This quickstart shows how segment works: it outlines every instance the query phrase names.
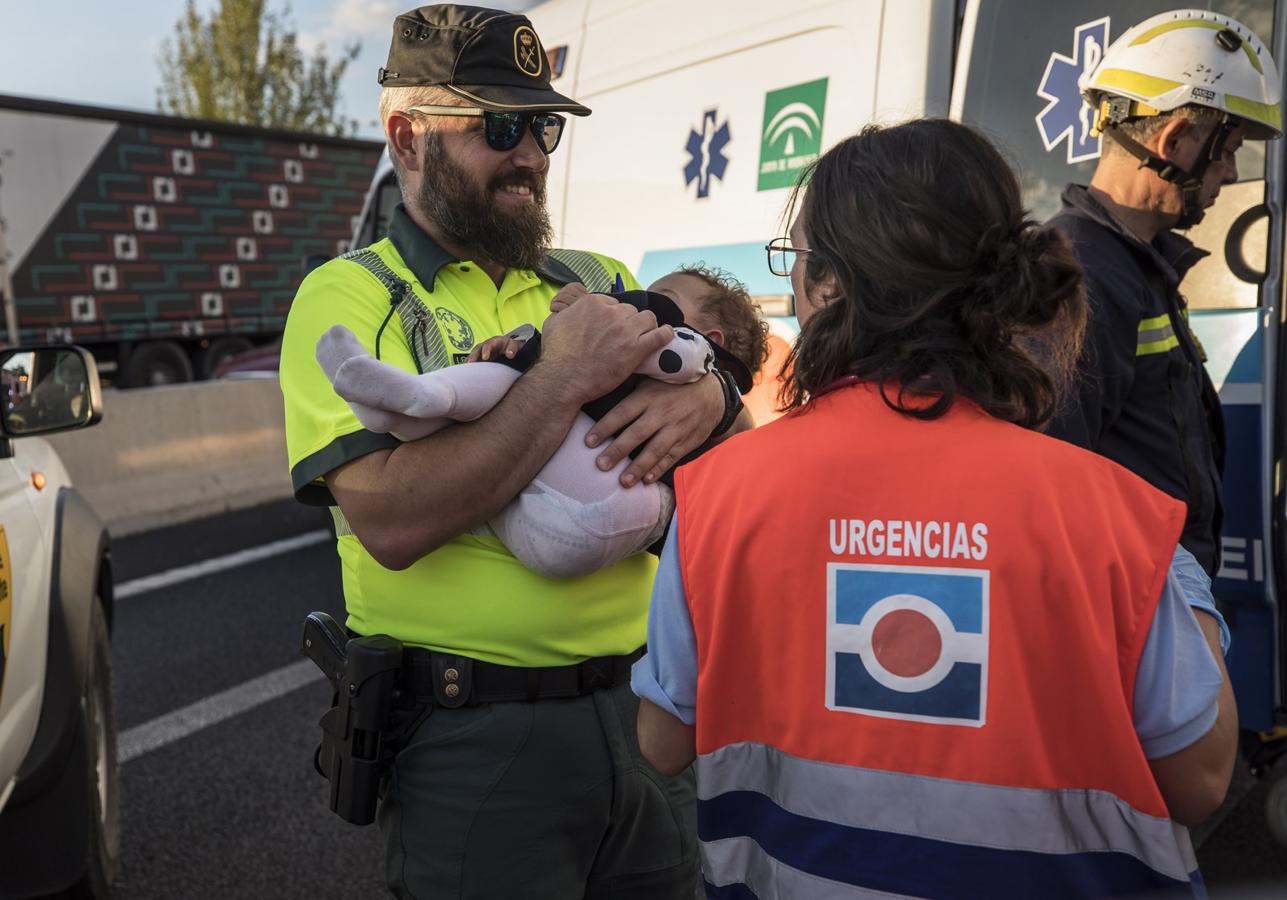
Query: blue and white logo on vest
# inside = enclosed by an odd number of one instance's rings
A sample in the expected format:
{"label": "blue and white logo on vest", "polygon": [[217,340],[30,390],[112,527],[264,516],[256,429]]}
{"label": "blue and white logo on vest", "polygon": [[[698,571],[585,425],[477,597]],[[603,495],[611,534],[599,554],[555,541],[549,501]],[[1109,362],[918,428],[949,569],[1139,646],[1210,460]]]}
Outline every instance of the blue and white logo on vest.
{"label": "blue and white logo on vest", "polygon": [[828,600],[826,705],[828,709],[904,720],[980,727],[985,723],[988,658],[988,570],[929,567],[828,563]]}
{"label": "blue and white logo on vest", "polygon": [[1069,57],[1057,52],[1051,54],[1037,92],[1039,98],[1050,101],[1035,118],[1046,152],[1054,151],[1061,141],[1067,140],[1067,162],[1071,164],[1098,158],[1102,152],[1100,136],[1092,136],[1091,130],[1094,120],[1094,111],[1081,97],[1078,81],[1092,73],[1102,59],[1109,42],[1110,19],[1106,17],[1075,28],[1073,44],[1074,56]]}

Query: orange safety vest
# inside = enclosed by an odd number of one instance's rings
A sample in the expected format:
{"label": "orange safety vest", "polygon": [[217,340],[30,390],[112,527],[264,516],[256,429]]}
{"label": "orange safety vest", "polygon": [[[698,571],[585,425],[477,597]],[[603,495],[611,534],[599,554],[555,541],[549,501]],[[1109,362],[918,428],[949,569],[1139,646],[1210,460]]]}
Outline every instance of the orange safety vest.
{"label": "orange safety vest", "polygon": [[677,472],[679,560],[696,639],[698,821],[708,890],[711,897],[847,897],[871,890],[907,896],[1101,897],[1162,888],[1201,889],[1187,832],[1171,821],[1134,730],[1132,710],[1136,672],[1186,510],[1124,468],[1079,448],[995,419],[963,399],[939,420],[921,421],[891,410],[870,383],[820,395],[806,407],[729,442]]}

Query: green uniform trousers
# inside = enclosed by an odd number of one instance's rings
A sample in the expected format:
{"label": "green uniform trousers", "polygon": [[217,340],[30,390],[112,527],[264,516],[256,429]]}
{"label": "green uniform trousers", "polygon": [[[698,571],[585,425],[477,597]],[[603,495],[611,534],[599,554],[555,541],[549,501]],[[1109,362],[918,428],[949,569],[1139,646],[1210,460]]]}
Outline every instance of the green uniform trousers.
{"label": "green uniform trousers", "polygon": [[626,684],[578,698],[489,704],[457,709],[435,708],[399,753],[378,815],[387,844],[386,869],[388,886],[396,896],[426,900],[474,900],[480,898],[551,900],[691,900],[700,894],[692,770],[673,778],[661,775],[640,756],[635,729],[638,701]]}

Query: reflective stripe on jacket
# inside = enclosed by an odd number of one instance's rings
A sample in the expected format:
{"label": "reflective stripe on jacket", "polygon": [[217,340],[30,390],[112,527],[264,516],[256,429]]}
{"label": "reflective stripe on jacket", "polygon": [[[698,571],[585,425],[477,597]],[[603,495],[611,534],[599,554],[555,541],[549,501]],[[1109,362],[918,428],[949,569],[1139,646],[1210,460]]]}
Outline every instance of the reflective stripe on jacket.
{"label": "reflective stripe on jacket", "polygon": [[676,481],[681,567],[696,639],[699,826],[709,893],[718,897],[852,897],[875,891],[907,896],[1094,897],[1189,886],[1197,870],[1186,832],[1171,823],[1131,720],[1135,673],[1183,518],[1183,506],[1115,464],[1065,443],[998,421],[964,400],[938,421],[919,421],[890,410],[871,385],[857,385],[821,396],[803,409],[730,442],[679,471]]}

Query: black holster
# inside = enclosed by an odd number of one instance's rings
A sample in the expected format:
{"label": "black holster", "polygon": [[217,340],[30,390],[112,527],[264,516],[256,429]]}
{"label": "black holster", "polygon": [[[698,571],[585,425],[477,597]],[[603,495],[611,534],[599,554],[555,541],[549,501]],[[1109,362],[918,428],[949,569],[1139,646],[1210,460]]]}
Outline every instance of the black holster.
{"label": "black holster", "polygon": [[402,643],[384,634],[350,639],[326,613],[311,613],[304,625],[303,650],[326,673],[334,688],[333,705],[321,718],[322,742],[315,755],[314,766],[330,783],[329,808],[352,824],[365,825],[373,822],[382,779],[392,758],[387,733],[392,707],[399,698],[398,681],[403,655]]}

